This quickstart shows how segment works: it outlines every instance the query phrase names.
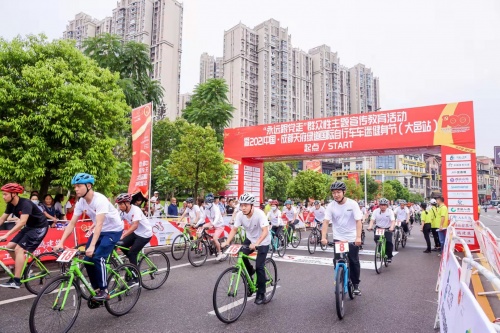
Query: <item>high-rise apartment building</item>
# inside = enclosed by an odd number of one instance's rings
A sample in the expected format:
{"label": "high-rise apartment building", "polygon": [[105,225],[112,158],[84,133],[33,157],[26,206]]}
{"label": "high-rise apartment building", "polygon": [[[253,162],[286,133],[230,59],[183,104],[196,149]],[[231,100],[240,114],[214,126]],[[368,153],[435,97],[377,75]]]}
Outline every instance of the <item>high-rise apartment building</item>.
{"label": "high-rise apartment building", "polygon": [[77,48],[82,48],[82,42],[85,38],[94,37],[103,33],[110,33],[118,35],[124,41],[135,41],[143,43],[150,47],[150,55],[153,68],[151,76],[159,81],[164,89],[163,108],[167,117],[173,119],[180,115],[179,104],[180,77],[181,65],[182,39],[183,5],[175,0],[120,0],[112,12],[112,17],[107,17],[102,20],[97,20],[86,14],[82,13],[77,14],[74,20],[70,21],[63,35],[63,39],[75,39]]}
{"label": "high-rise apartment building", "polygon": [[180,94],[180,99],[179,106],[181,114],[182,112],[186,107],[187,105],[191,100],[192,96],[192,94],[188,93],[183,93],[185,94]]}
{"label": "high-rise apartment building", "polygon": [[200,79],[199,83],[203,83],[212,78],[223,78],[223,57],[216,57],[212,56],[207,53],[203,53],[200,58]]}
{"label": "high-rise apartment building", "polygon": [[362,64],[358,64],[349,70],[350,92],[350,114],[356,114],[376,111],[380,108],[379,101],[380,101],[378,87],[379,89],[379,83],[377,78],[376,83],[371,69]]}

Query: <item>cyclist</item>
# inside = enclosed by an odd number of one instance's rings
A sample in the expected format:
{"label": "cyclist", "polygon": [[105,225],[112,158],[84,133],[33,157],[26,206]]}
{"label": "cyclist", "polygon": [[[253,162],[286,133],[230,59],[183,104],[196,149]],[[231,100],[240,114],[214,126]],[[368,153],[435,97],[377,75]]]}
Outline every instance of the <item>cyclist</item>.
{"label": "cyclist", "polygon": [[362,219],[362,213],[357,202],[349,198],[345,197],[346,187],[345,182],[337,181],[331,185],[330,189],[334,200],[328,206],[325,213],[322,230],[322,244],[328,245],[327,236],[329,223],[331,220],[334,233],[334,241],[345,241],[349,242],[349,254],[348,252],[350,278],[354,286],[354,295],[362,295],[359,288],[360,278],[359,245],[361,245]]}
{"label": "cyclist", "polygon": [[271,206],[270,210],[267,214],[267,217],[272,227],[272,230],[276,236],[277,236],[282,232],[283,224],[281,217],[281,213],[278,207],[279,204],[277,200],[273,200],[270,202]]}
{"label": "cyclist", "polygon": [[406,206],[406,201],[404,200],[399,200],[400,206],[395,209],[394,213],[397,221],[401,223],[401,226],[404,232],[407,233],[409,232],[408,225],[409,220],[410,216],[410,212]]}
{"label": "cyclist", "polygon": [[299,223],[297,210],[292,206],[292,201],[288,199],[288,200],[285,201],[285,207],[283,207],[283,215],[286,219],[293,232],[295,231],[295,225]]}
{"label": "cyclist", "polygon": [[[122,252],[129,258],[129,262],[137,266],[137,259],[139,252],[143,249],[145,245],[149,243],[153,235],[152,227],[149,221],[143,213],[141,209],[135,205],[131,205],[132,197],[127,193],[122,193],[117,197],[115,201],[118,205],[119,210],[121,211],[120,215],[122,219],[127,221],[130,225],[129,229],[125,231],[121,237],[123,247],[129,248],[131,250],[126,250],[122,249]],[[139,280],[133,279],[131,284],[137,284]]]}
{"label": "cyclist", "polygon": [[186,208],[183,213],[179,221],[179,223],[183,221],[186,215],[188,216],[189,220],[188,222],[193,223],[199,220],[201,212],[200,207],[194,203],[194,198],[190,197],[186,199]]}
{"label": "cyclist", "polygon": [[93,233],[88,240],[86,246],[86,256],[84,260],[92,262],[93,265],[87,264],[85,265],[92,287],[97,291],[97,295],[93,297],[94,300],[99,301],[109,300],[109,295],[107,289],[107,283],[106,260],[113,250],[123,233],[123,223],[117,210],[104,195],[93,190],[95,180],[92,175],[85,173],[77,173],[71,181],[78,199],[74,210],[74,214],[71,220],[65,229],[64,233],[58,245],[54,246],[55,251],[60,248],[64,242],[72,233],[79,216],[85,213],[93,222]]}
{"label": "cyclist", "polygon": [[220,244],[218,240],[224,232],[224,224],[222,216],[221,211],[218,206],[214,205],[214,195],[210,193],[205,196],[205,203],[204,208],[201,213],[199,219],[195,225],[195,227],[199,227],[205,223],[206,218],[208,218],[210,222],[203,227],[208,228],[212,227],[216,229],[213,235],[213,240],[217,250],[218,255],[215,259],[219,261],[224,258],[224,254],[221,252],[221,248]]}
{"label": "cyclist", "polygon": [[20,185],[16,183],[8,183],[1,187],[3,199],[7,204],[6,210],[0,218],[0,225],[2,225],[12,213],[18,220],[15,224],[15,226],[4,235],[0,237],[0,242],[5,242],[9,236],[17,232],[17,235],[5,246],[10,249],[15,249],[10,253],[15,262],[14,277],[0,285],[2,287],[15,289],[19,289],[21,285],[21,274],[26,260],[25,251],[34,252],[48,232],[48,224],[47,219],[44,214],[35,203],[28,199],[19,197],[19,194],[24,193],[24,188]]}
{"label": "cyclist", "polygon": [[248,259],[243,259],[245,265],[250,275],[257,273],[257,293],[255,301],[257,305],[263,304],[266,287],[265,262],[271,240],[271,236],[269,232],[269,223],[263,210],[254,208],[255,200],[255,196],[244,192],[239,199],[241,211],[237,213],[234,226],[229,234],[227,241],[222,244],[224,246],[231,243],[236,233],[239,226],[243,226],[246,231],[246,240],[242,244],[249,247],[239,250],[248,255],[253,252],[257,248],[256,269],[254,269]]}
{"label": "cyclist", "polygon": [[411,225],[413,225],[415,218],[415,211],[413,207],[413,204],[411,203],[407,203],[407,208],[409,212],[410,216],[410,218],[409,220]]}
{"label": "cyclist", "polygon": [[[381,198],[379,201],[379,207],[372,214],[368,229],[367,228],[368,232],[373,230],[373,224],[375,224],[376,228],[381,228],[386,230],[384,234],[386,239],[386,251],[389,263],[392,262],[393,252],[393,233],[395,225],[395,217],[394,213],[392,209],[388,208],[390,202],[385,198]],[[376,244],[381,236],[375,235],[375,242]]]}
{"label": "cyclist", "polygon": [[[315,200],[313,206],[309,207],[307,215],[306,221],[309,216],[310,212],[314,214],[314,220],[317,224],[317,228],[321,230],[325,214],[325,209],[318,200]],[[317,241],[320,242],[320,240]]]}

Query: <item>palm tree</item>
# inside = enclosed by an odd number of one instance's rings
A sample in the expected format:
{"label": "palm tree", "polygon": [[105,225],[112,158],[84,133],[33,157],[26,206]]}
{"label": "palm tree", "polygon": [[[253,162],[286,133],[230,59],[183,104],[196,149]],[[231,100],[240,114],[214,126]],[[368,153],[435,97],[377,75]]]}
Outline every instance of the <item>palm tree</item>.
{"label": "palm tree", "polygon": [[121,64],[120,57],[122,53],[122,43],[119,36],[107,33],[91,38],[89,38],[83,41],[83,45],[84,49],[83,53],[97,62],[100,67],[109,69],[113,72],[117,72],[121,73]]}
{"label": "palm tree", "polygon": [[145,44],[131,41],[124,44],[121,53],[121,76],[132,78],[136,82],[143,84],[149,81],[150,77],[150,73],[153,69],[150,58],[150,54],[149,47]]}

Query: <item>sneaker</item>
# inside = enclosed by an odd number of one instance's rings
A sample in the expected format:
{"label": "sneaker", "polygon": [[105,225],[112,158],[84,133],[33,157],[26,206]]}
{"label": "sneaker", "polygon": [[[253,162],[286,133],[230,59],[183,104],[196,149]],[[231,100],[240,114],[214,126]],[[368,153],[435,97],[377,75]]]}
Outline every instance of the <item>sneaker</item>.
{"label": "sneaker", "polygon": [[110,297],[107,291],[103,290],[100,290],[98,294],[96,296],[92,297],[93,300],[98,301],[106,301],[110,299]]}
{"label": "sneaker", "polygon": [[219,261],[223,259],[223,255],[224,254],[220,253],[216,256],[215,260]]}
{"label": "sneaker", "polygon": [[260,294],[258,293],[255,299],[254,303],[258,305],[264,304],[264,298],[265,300],[264,294]]}
{"label": "sneaker", "polygon": [[131,288],[135,287],[139,285],[139,282],[137,278],[134,278],[127,282],[128,287]]}
{"label": "sneaker", "polygon": [[359,296],[361,295],[361,292],[359,288],[359,285],[355,284],[354,284],[354,288],[353,293],[354,295]]}
{"label": "sneaker", "polygon": [[387,261],[388,263],[392,263],[392,258],[388,258]]}
{"label": "sneaker", "polygon": [[422,252],[424,253],[430,253],[433,251],[429,250],[425,250],[425,251]]}
{"label": "sneaker", "polygon": [[6,282],[2,284],[0,284],[0,287],[15,289],[20,289],[21,283],[19,282],[14,282],[16,281],[12,278]]}

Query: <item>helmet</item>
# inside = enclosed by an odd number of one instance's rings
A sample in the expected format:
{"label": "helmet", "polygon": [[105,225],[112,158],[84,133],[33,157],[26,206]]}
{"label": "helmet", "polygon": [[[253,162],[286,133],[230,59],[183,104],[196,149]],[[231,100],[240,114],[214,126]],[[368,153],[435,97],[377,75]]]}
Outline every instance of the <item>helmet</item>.
{"label": "helmet", "polygon": [[1,187],[1,190],[5,192],[14,193],[23,193],[24,191],[24,187],[16,183],[8,183]]}
{"label": "helmet", "polygon": [[364,207],[365,206],[364,201],[361,201],[358,203],[360,207]]}
{"label": "helmet", "polygon": [[278,206],[279,204],[280,203],[276,200],[272,200],[270,203],[271,205],[275,205]]}
{"label": "helmet", "polygon": [[89,184],[94,184],[95,180],[93,176],[89,174],[85,173],[78,173],[72,178],[71,183],[71,185],[80,184],[86,184],[91,183]]}
{"label": "helmet", "polygon": [[389,200],[385,198],[381,198],[379,201],[379,205],[389,205]]}
{"label": "helmet", "polygon": [[403,205],[407,203],[406,202],[405,200],[400,200],[399,202],[400,206],[402,203]]}
{"label": "helmet", "polygon": [[186,203],[194,203],[194,199],[191,197],[190,197],[186,199]]}
{"label": "helmet", "polygon": [[340,181],[335,181],[330,187],[330,191],[339,190],[346,191],[346,187],[345,183]]}
{"label": "helmet", "polygon": [[314,201],[314,205],[320,205],[320,201],[316,200]]}
{"label": "helmet", "polygon": [[287,200],[283,203],[286,205],[290,204],[291,205],[292,205],[292,201],[291,200]]}
{"label": "helmet", "polygon": [[115,200],[115,203],[130,202],[132,201],[132,196],[127,193],[123,193],[119,195],[118,196]]}
{"label": "helmet", "polygon": [[240,196],[239,200],[240,204],[252,204],[252,206],[255,202],[255,197],[252,195],[248,193],[244,193]]}
{"label": "helmet", "polygon": [[215,202],[214,201],[214,195],[211,193],[210,193],[206,195],[205,198],[205,202],[210,204],[211,203]]}
{"label": "helmet", "polygon": [[438,203],[437,202],[435,199],[430,199],[430,203],[434,205]]}

